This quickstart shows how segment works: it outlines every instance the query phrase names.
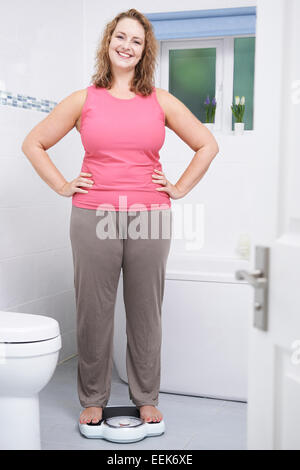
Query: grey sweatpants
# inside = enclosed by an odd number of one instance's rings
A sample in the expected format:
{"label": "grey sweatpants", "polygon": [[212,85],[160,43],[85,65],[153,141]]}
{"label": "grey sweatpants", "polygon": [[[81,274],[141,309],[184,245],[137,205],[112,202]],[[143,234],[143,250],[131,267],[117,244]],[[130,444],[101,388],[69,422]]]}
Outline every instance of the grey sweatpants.
{"label": "grey sweatpants", "polygon": [[[109,399],[113,361],[113,342],[114,312],[117,290],[121,267],[123,271],[123,293],[126,315],[126,328],[127,340],[126,363],[129,386],[129,397],[136,406],[149,405],[157,405],[160,385],[161,357],[161,313],[164,290],[166,265],[171,243],[172,229],[172,212],[171,208],[150,211],[124,212],[103,210],[98,216],[96,210],[72,206],[70,225],[70,236],[74,265],[74,282],[76,302],[77,321],[78,371],[77,381],[79,400],[83,407],[94,406],[105,407]],[[144,238],[136,238],[140,228]],[[105,238],[105,228],[109,236]]]}

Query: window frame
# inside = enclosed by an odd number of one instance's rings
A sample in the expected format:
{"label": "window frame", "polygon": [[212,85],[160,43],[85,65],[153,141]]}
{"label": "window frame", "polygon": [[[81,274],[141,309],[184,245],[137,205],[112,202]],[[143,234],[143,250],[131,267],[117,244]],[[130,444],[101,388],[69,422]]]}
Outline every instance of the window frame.
{"label": "window frame", "polygon": [[[156,82],[162,88],[169,91],[169,50],[175,49],[198,48],[216,48],[216,93],[217,107],[216,111],[214,131],[228,134],[232,134],[232,116],[231,105],[234,99],[233,95],[234,77],[234,38],[256,37],[256,34],[248,34],[246,35],[237,35],[221,37],[217,37],[184,39],[169,39],[159,41],[159,60],[156,72]],[[255,129],[254,115],[253,118],[253,129],[244,132],[253,132]]]}

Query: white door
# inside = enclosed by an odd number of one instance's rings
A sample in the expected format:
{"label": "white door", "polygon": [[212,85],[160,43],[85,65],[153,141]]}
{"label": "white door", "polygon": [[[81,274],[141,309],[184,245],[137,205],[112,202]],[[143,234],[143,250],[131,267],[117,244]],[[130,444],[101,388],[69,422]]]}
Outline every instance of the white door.
{"label": "white door", "polygon": [[[300,142],[300,56],[299,52],[300,36],[300,0],[258,0],[257,11],[256,77],[255,94],[255,127],[258,134],[260,144],[254,157],[256,176],[253,216],[260,227],[256,234],[255,245],[269,247],[268,299],[268,318],[266,331],[253,326],[250,332],[248,409],[248,449],[300,449]],[[256,290],[249,286],[257,296],[264,290]],[[253,256],[253,271],[257,268]],[[257,320],[263,311],[257,310]]]}

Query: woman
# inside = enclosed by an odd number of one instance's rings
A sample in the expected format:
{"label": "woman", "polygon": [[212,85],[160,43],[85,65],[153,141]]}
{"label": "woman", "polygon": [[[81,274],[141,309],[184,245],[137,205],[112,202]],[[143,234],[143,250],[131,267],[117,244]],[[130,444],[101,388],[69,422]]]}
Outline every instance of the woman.
{"label": "woman", "polygon": [[[70,225],[70,235],[73,254],[77,317],[78,369],[78,388],[79,400],[84,409],[80,416],[80,423],[97,423],[102,417],[102,411],[108,402],[111,382],[114,306],[121,267],[123,271],[123,285],[126,316],[127,349],[126,358],[130,398],[139,409],[142,420],[156,422],[164,418],[157,408],[160,382],[161,319],[165,269],[171,241],[171,199],[182,199],[203,177],[218,152],[218,146],[213,136],[182,102],[166,91],[153,86],[157,45],[150,21],[137,10],[131,9],[118,15],[106,26],[96,57],[96,72],[92,78],[93,84],[86,89],[76,91],[59,103],[44,120],[34,127],[23,142],[22,149],[42,179],[61,196],[72,197],[72,209]],[[79,131],[86,152],[79,176],[68,183],[45,152],[75,127]],[[165,125],[171,129],[196,152],[188,167],[175,185],[168,181],[159,162],[159,152],[165,138]],[[103,228],[97,226],[99,214],[119,233],[124,232],[137,212],[144,228],[150,228],[149,216],[155,213],[169,222],[169,236],[163,237],[160,229],[157,238],[105,238]]]}

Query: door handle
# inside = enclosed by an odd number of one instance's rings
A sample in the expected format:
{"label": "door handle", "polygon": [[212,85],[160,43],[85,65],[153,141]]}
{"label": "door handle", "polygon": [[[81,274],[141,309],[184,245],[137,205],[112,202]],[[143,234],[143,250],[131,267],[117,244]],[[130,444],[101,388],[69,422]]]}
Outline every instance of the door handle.
{"label": "door handle", "polygon": [[254,308],[254,327],[267,332],[268,326],[268,291],[269,269],[269,255],[270,251],[269,247],[260,246],[256,246],[255,261],[255,270],[251,272],[244,270],[236,271],[235,276],[237,280],[245,280],[255,289]]}
{"label": "door handle", "polygon": [[236,272],[236,279],[241,280],[245,280],[251,285],[256,288],[263,287],[265,287],[267,283],[267,279],[264,276],[264,274],[262,270],[254,270],[253,272],[249,272],[244,270],[240,270]]}

